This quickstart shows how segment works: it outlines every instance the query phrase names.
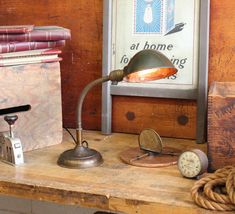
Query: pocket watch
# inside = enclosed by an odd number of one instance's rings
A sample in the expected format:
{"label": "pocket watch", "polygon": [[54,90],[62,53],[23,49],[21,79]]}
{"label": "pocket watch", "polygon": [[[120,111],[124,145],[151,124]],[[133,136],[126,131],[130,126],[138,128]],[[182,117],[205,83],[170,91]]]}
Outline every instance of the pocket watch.
{"label": "pocket watch", "polygon": [[192,150],[186,151],[182,153],[179,157],[178,162],[178,168],[182,175],[187,178],[194,178],[202,174],[207,171],[208,165],[208,159],[206,154],[202,151],[198,149],[194,149]]}

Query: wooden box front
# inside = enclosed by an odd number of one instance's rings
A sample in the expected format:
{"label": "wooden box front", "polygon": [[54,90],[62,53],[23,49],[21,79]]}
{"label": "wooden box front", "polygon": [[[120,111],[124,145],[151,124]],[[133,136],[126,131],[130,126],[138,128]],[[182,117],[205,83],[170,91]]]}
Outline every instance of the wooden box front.
{"label": "wooden box front", "polygon": [[231,165],[235,163],[235,82],[216,82],[211,85],[209,94],[208,103],[208,154],[210,165],[210,169],[213,170],[223,167],[227,165]]}
{"label": "wooden box front", "polygon": [[[20,138],[23,146],[23,150],[27,151],[61,143],[62,139],[62,121],[61,98],[60,64],[57,62],[55,63],[48,63],[14,66],[4,67],[0,68],[0,87],[1,91],[0,96],[0,109],[1,109],[24,105],[30,105],[31,109],[28,111],[17,113],[18,119],[14,127],[15,136]],[[0,120],[0,132],[7,131],[9,129],[7,124],[1,115]]]}

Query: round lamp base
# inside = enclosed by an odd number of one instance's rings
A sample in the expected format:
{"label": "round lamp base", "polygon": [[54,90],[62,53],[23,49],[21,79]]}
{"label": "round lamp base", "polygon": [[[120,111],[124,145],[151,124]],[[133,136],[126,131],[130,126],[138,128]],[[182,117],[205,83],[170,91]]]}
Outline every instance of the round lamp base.
{"label": "round lamp base", "polygon": [[59,158],[57,162],[58,165],[62,167],[69,168],[79,169],[86,168],[94,167],[98,166],[103,163],[103,159],[100,153],[97,151],[93,149],[87,148],[89,147],[80,146],[76,146],[74,149],[68,150],[62,153]]}

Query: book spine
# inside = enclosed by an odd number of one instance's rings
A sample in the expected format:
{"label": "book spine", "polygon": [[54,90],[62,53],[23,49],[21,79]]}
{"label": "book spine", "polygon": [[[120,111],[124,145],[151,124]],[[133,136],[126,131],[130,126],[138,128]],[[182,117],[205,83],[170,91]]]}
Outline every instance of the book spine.
{"label": "book spine", "polygon": [[3,59],[9,59],[23,57],[35,56],[50,55],[57,54],[57,55],[61,53],[61,50],[55,48],[53,49],[42,49],[26,51],[17,52],[7,53],[0,54],[0,62]]}
{"label": "book spine", "polygon": [[58,41],[40,42],[17,42],[1,43],[0,41],[0,53],[6,53],[22,51],[27,51],[32,50],[43,49],[50,48],[61,47],[65,46],[65,40],[60,40]]}
{"label": "book spine", "polygon": [[10,34],[23,33],[27,33],[32,31],[33,29],[33,25],[31,26],[25,26],[19,27],[15,26],[17,27],[12,26],[12,28],[8,27],[5,28],[3,27],[0,28],[0,34]]}
{"label": "book spine", "polygon": [[12,61],[13,62],[9,62],[1,63],[0,61],[0,67],[12,66],[19,65],[35,64],[36,63],[49,63],[62,61],[62,58],[58,57],[57,58],[51,59],[44,59],[28,61],[27,62],[25,61],[16,62]]}
{"label": "book spine", "polygon": [[2,34],[6,34],[10,33],[8,34],[17,33],[25,33],[30,32],[25,29],[0,29],[0,33]]}
{"label": "book spine", "polygon": [[0,41],[8,42],[17,41],[21,42],[26,41],[28,42],[33,41],[47,41],[60,40],[64,40],[72,38],[69,30],[50,30],[44,31],[36,30],[34,31],[23,34],[0,34]]}

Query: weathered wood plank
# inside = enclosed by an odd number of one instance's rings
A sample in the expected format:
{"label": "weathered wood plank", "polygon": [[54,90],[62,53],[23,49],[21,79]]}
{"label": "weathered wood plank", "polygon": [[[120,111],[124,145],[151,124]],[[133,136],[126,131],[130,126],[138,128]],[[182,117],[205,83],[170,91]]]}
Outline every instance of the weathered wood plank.
{"label": "weathered wood plank", "polygon": [[210,28],[210,48],[209,71],[209,83],[216,81],[228,82],[235,81],[235,72],[234,68],[235,64],[235,30],[234,26],[235,20],[235,1],[226,0],[222,1],[215,0],[211,0],[211,5]]}
{"label": "weathered wood plank", "polygon": [[194,101],[182,100],[177,100],[157,99],[153,100],[152,98],[124,97],[115,96],[113,99],[113,129],[118,132],[131,133],[139,133],[145,128],[150,128],[154,129],[162,136],[174,137],[183,138],[191,138],[195,136],[196,112],[196,104]]}
{"label": "weathered wood plank", "polygon": [[[57,166],[56,162],[60,153],[74,146],[70,138],[66,133],[62,144],[28,152],[25,153],[26,163],[15,168],[4,163],[0,163],[1,168],[0,179],[0,193],[4,194],[33,199],[50,201],[63,204],[78,205],[128,213],[179,213],[199,213],[203,214],[212,213],[196,206],[193,202],[190,195],[190,190],[195,180],[190,179],[186,179],[181,176],[176,166],[160,168],[144,168],[127,165],[119,159],[119,153],[128,148],[136,147],[138,136],[134,135],[120,134],[114,134],[110,136],[105,136],[95,132],[84,132],[85,139],[90,143],[90,147],[97,149],[103,155],[104,163],[99,167],[87,169],[68,169]],[[174,146],[180,149],[200,148],[205,150],[206,145],[197,145],[194,141],[168,138],[163,140],[166,146]]]}

